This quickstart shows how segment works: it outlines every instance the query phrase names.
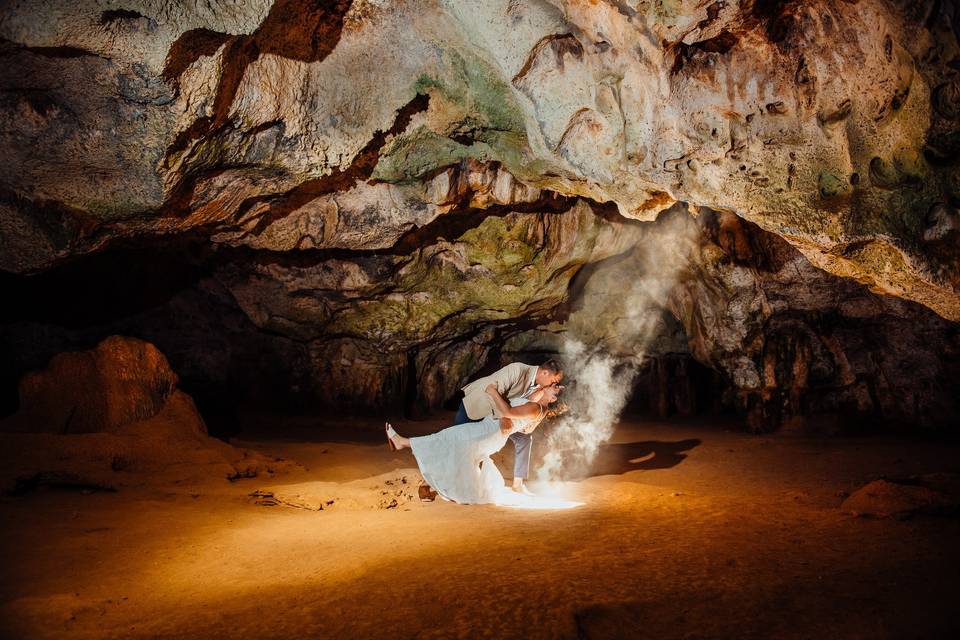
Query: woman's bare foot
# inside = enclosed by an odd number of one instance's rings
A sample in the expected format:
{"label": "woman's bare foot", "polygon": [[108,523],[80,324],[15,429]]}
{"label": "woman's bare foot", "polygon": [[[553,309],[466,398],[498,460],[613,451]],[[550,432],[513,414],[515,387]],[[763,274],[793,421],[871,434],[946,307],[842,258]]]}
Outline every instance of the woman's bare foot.
{"label": "woman's bare foot", "polygon": [[391,451],[399,449],[393,439],[391,432],[394,434],[396,433],[392,428],[392,427],[388,421],[385,425],[385,429],[388,445]]}
{"label": "woman's bare foot", "polygon": [[385,425],[385,430],[388,442],[388,444],[392,450],[401,450],[410,446],[409,439],[401,436],[394,430],[391,424],[388,421]]}

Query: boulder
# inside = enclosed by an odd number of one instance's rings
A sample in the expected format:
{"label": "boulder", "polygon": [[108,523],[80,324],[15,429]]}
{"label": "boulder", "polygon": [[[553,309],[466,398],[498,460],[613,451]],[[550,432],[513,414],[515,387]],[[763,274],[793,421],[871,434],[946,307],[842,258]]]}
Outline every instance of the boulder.
{"label": "boulder", "polygon": [[47,370],[26,376],[20,388],[26,401],[20,413],[0,423],[0,493],[22,493],[39,485],[74,486],[112,490],[125,486],[190,484],[257,476],[291,468],[294,464],[236,447],[208,435],[206,426],[191,397],[175,387],[176,377],[162,353],[148,342],[114,335],[89,351],[66,353],[54,358]]}
{"label": "boulder", "polygon": [[65,434],[75,433],[114,432],[132,423],[152,418],[161,410],[175,389],[178,380],[163,354],[150,343],[131,337],[112,336],[102,340],[93,350],[58,354],[45,369],[25,375],[19,385],[20,409],[14,418],[0,422],[0,430]]}
{"label": "boulder", "polygon": [[842,503],[841,508],[844,512],[861,517],[905,519],[915,515],[948,515],[957,513],[960,508],[960,475],[943,473],[923,475],[901,480],[877,479],[854,492]]}

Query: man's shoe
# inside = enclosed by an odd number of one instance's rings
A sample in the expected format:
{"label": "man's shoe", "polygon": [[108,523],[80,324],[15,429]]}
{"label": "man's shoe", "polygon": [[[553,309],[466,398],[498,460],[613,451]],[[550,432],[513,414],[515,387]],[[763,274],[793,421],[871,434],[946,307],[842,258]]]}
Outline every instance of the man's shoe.
{"label": "man's shoe", "polygon": [[526,487],[525,483],[520,483],[519,485],[517,484],[512,485],[512,488],[515,492],[526,495],[531,496],[535,495]]}

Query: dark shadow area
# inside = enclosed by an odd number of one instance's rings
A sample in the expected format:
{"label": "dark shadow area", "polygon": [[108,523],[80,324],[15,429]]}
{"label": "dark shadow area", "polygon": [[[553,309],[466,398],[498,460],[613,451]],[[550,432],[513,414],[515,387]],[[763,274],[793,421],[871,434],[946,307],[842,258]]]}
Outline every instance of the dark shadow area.
{"label": "dark shadow area", "polygon": [[50,324],[76,329],[98,325],[161,306],[177,294],[211,274],[214,268],[213,251],[201,234],[184,234],[161,245],[146,238],[116,241],[107,249],[66,261],[42,273],[22,276],[0,270],[0,287],[7,302],[0,311],[0,324],[27,322]]}
{"label": "dark shadow area", "polygon": [[675,467],[685,460],[688,452],[703,442],[699,439],[687,439],[674,442],[650,441],[601,445],[598,455],[586,477],[592,477],[604,475],[620,475],[631,471],[665,469]]}
{"label": "dark shadow area", "polygon": [[[897,564],[895,559],[873,565],[870,569],[848,570],[831,580],[824,580],[822,574],[830,570],[826,561],[811,555],[789,581],[770,579],[773,570],[753,567],[753,584],[746,583],[736,592],[724,591],[708,581],[698,590],[679,589],[669,595],[627,602],[588,605],[574,612],[578,638],[582,640],[704,638],[778,639],[823,638],[956,638],[960,625],[953,601],[935,581],[928,581]],[[745,561],[729,558],[726,571],[732,575],[743,575]],[[899,585],[895,588],[879,589],[873,571]],[[942,574],[946,569],[929,566],[925,570]]]}
{"label": "dark shadow area", "polygon": [[403,418],[398,410],[391,411],[383,410],[375,417],[366,416],[362,417],[315,412],[307,414],[287,414],[250,412],[240,415],[237,424],[240,438],[245,440],[283,442],[346,443],[387,448],[383,424],[389,421],[402,435],[412,437],[428,435],[451,426],[452,415],[439,412],[429,419],[414,421]]}
{"label": "dark shadow area", "polygon": [[290,373],[305,369],[305,348],[290,339],[259,330],[243,312],[228,290],[210,276],[229,259],[227,252],[216,252],[200,234],[185,234],[159,246],[144,238],[118,242],[106,250],[70,261],[37,275],[0,274],[0,286],[6,303],[0,310],[0,418],[18,411],[18,382],[26,372],[44,368],[57,353],[90,349],[109,335],[124,335],[145,340],[157,346],[180,377],[178,387],[193,397],[211,435],[224,438],[238,434],[238,411],[249,405],[298,410],[303,401],[299,396],[304,383]]}
{"label": "dark shadow area", "polygon": [[622,413],[631,416],[652,416],[661,419],[671,417],[687,418],[703,414],[718,415],[735,413],[729,398],[733,390],[731,382],[723,373],[705,366],[686,353],[651,354],[641,365],[633,382],[633,391]]}
{"label": "dark shadow area", "polygon": [[[688,457],[690,451],[704,442],[699,437],[673,441],[649,440],[626,443],[608,443],[600,445],[595,459],[591,461],[577,452],[569,451],[565,457],[565,462],[563,478],[572,481],[579,481],[594,477],[609,475],[621,475],[634,471],[648,471],[668,469],[678,466]],[[536,434],[534,438],[530,477],[535,479],[548,451],[548,441],[545,436],[538,439]],[[512,443],[508,442],[494,458],[505,477],[513,477],[514,459],[515,451]],[[689,421],[688,424],[702,424],[702,422]]]}

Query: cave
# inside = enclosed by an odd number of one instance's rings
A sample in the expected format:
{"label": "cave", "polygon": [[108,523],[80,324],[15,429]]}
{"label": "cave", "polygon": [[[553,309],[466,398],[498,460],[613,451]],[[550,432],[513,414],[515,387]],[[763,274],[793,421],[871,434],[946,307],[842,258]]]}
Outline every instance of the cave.
{"label": "cave", "polygon": [[0,594],[0,637],[21,638],[389,637],[660,638],[953,638],[960,630],[951,584],[960,555],[960,5],[953,0],[667,1],[631,0],[98,0],[37,0],[0,6],[0,293],[0,558],[8,573]]}

